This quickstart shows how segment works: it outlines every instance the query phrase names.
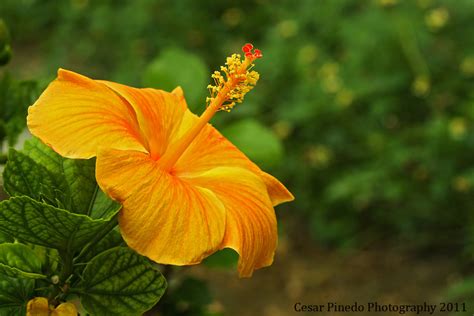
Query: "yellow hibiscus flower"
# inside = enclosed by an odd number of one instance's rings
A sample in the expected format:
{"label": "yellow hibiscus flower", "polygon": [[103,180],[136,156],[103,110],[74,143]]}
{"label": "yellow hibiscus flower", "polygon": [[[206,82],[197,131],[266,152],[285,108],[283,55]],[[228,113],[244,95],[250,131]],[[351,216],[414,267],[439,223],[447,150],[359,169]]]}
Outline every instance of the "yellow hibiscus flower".
{"label": "yellow hibiscus flower", "polygon": [[196,264],[209,255],[222,248],[231,248],[240,254],[238,269],[241,276],[250,277],[254,270],[271,264],[277,243],[276,217],[273,206],[293,199],[292,195],[276,178],[264,172],[207,122],[220,110],[228,111],[243,100],[244,95],[256,84],[259,74],[252,69],[254,60],[262,56],[260,51],[248,44],[243,47],[245,57],[243,61],[237,53],[227,59],[226,65],[212,75],[216,85],[210,85],[211,96],[207,101],[207,108],[199,118],[189,111],[182,90],[178,87],[171,93],[154,89],[139,89],[111,82],[94,80],[70,71],[60,69],[57,77],[29,109],[28,124],[30,131],[62,156],[70,158],[96,158],[96,179],[103,191],[123,205],[119,216],[119,225],[123,236],[130,248],[160,264],[185,265]]}

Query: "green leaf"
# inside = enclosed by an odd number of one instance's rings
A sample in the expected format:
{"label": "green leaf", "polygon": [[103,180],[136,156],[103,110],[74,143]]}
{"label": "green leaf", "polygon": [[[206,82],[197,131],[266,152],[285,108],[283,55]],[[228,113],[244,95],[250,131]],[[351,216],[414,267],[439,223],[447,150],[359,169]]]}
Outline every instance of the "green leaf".
{"label": "green leaf", "polygon": [[223,129],[222,130],[222,134],[226,137],[252,160],[260,166],[267,168],[275,167],[279,164],[283,156],[283,146],[279,140],[272,131],[254,119],[246,119],[237,122]]}
{"label": "green leaf", "polygon": [[36,162],[44,167],[49,171],[53,173],[61,173],[62,169],[62,162],[63,158],[49,147],[42,142],[37,138],[31,138],[25,142],[24,147],[23,153],[26,154]]}
{"label": "green leaf", "polygon": [[[5,316],[18,316],[26,315],[26,304],[34,295],[35,279],[16,278],[0,275],[0,315]],[[34,273],[41,270],[41,265],[34,256],[30,257],[31,251],[27,246],[19,244],[2,244],[0,247],[0,274],[6,273],[13,274],[21,274],[26,271]]]}
{"label": "green leaf", "polygon": [[95,159],[84,160],[78,159],[66,159],[57,154],[50,148],[34,137],[27,141],[23,153],[11,150],[6,168],[4,173],[5,185],[10,195],[27,195],[39,201],[44,201],[51,205],[62,208],[77,214],[84,214],[96,219],[110,217],[118,211],[121,205],[107,197],[99,188],[95,179]]}
{"label": "green leaf", "polygon": [[197,56],[176,48],[171,48],[166,50],[148,66],[144,73],[143,82],[146,87],[156,87],[164,90],[171,91],[178,86],[182,87],[184,91],[186,99],[191,110],[195,110],[200,106],[204,107],[205,99],[207,92],[206,87],[209,80],[208,69],[203,61]]}
{"label": "green leaf", "polygon": [[45,279],[45,275],[41,274],[41,261],[36,257],[35,253],[32,249],[25,245],[17,243],[5,243],[0,245],[0,275],[16,278]]}
{"label": "green leaf", "polygon": [[113,230],[108,233],[105,237],[101,239],[98,243],[94,244],[90,251],[82,258],[81,262],[87,262],[91,261],[94,257],[107,250],[113,248],[120,246],[125,246],[125,243],[121,235],[118,230]]}
{"label": "green leaf", "polygon": [[57,208],[47,204],[36,201],[26,196],[14,197],[0,203],[0,231],[13,235],[20,240],[34,244],[66,251],[79,249],[91,240],[109,221],[102,219],[93,219],[84,215],[71,213],[65,210]]}
{"label": "green leaf", "polygon": [[76,292],[80,294],[82,304],[87,311],[93,315],[107,316],[108,315],[140,315],[155,305],[159,300],[165,291],[166,287],[166,281],[159,271],[155,270],[145,258],[137,254],[128,248],[122,247],[117,247],[102,253],[89,262],[84,271],[83,276],[83,280],[78,286]]}
{"label": "green leaf", "polygon": [[[6,136],[9,146],[13,146],[16,142],[19,135],[24,129],[26,125],[27,108],[34,102],[38,94],[38,86],[36,82],[32,81],[19,81],[14,79],[8,74],[4,74],[0,81],[0,144]],[[9,57],[10,52],[10,48],[8,45],[2,52],[0,48],[0,59]]]}
{"label": "green leaf", "polygon": [[65,185],[58,176],[56,177],[44,167],[26,155],[11,148],[9,152],[8,162],[6,164],[3,176],[4,178],[4,187],[10,196],[17,196],[26,195],[36,200],[41,201],[45,197],[46,197],[53,201],[61,197],[60,190],[64,190]]}
{"label": "green leaf", "polygon": [[15,316],[26,315],[26,305],[29,300],[34,297],[34,291],[35,281],[31,279],[20,279],[2,276],[0,279],[0,315],[5,316]]}
{"label": "green leaf", "polygon": [[88,214],[91,218],[96,219],[102,219],[111,217],[119,211],[121,207],[119,203],[111,199],[101,190],[97,184],[96,185],[95,192],[93,196],[91,196],[91,202],[93,201],[89,209]]}
{"label": "green leaf", "polygon": [[8,234],[1,232],[0,233],[0,244],[3,243],[10,243],[14,241],[14,238],[12,237]]}
{"label": "green leaf", "polygon": [[83,159],[66,159],[62,157],[36,138],[28,140],[25,144],[25,152],[34,160],[62,179],[65,184],[65,194],[70,197],[70,203],[65,207],[75,213],[84,214],[96,219],[109,217],[116,213],[120,208],[120,204],[107,197],[100,189],[95,179],[95,159],[81,160]]}
{"label": "green leaf", "polygon": [[58,273],[58,269],[60,258],[58,251],[55,249],[50,248],[32,244],[28,244],[29,248],[33,251],[41,263],[42,269],[42,274],[47,275],[52,275]]}

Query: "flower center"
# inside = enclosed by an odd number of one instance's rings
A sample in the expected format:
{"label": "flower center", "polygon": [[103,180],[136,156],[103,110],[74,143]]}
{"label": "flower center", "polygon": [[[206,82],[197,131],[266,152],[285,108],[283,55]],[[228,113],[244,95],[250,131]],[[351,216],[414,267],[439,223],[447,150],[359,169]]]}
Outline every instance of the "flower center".
{"label": "flower center", "polygon": [[262,52],[258,49],[254,49],[252,44],[247,44],[242,47],[245,57],[242,62],[240,54],[234,54],[226,59],[225,66],[221,66],[220,71],[215,71],[211,76],[214,81],[214,85],[207,85],[211,95],[206,100],[207,105],[206,109],[199,118],[196,124],[186,131],[182,137],[177,141],[169,146],[165,153],[158,162],[159,166],[164,170],[170,171],[175,164],[199,133],[214,115],[217,111],[221,110],[229,112],[237,103],[242,103],[244,97],[256,84],[259,78],[259,74],[252,69],[254,65],[253,62],[257,59],[263,57]]}

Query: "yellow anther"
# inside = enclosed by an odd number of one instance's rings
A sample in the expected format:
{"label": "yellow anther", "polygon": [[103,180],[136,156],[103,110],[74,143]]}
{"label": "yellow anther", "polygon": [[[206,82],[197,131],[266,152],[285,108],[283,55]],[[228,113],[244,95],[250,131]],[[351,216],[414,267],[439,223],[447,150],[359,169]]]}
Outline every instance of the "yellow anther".
{"label": "yellow anther", "polygon": [[207,85],[211,95],[206,100],[208,106],[209,106],[218,99],[220,104],[216,105],[218,110],[221,110],[229,112],[237,103],[242,103],[245,95],[255,86],[259,78],[259,74],[255,71],[250,69],[254,66],[252,62],[257,58],[261,58],[261,52],[258,50],[258,54],[254,55],[246,53],[245,59],[241,61],[241,56],[238,54],[234,54],[226,58],[225,66],[220,66],[220,71],[215,71],[211,76],[214,80],[215,85]]}

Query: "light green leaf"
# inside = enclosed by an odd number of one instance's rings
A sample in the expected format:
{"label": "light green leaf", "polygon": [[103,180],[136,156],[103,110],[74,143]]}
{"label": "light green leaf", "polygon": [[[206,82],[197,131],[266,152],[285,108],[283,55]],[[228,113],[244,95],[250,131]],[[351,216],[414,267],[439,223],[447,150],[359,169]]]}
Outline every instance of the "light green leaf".
{"label": "light green leaf", "polygon": [[71,213],[65,210],[57,208],[47,204],[36,201],[26,196],[14,197],[0,203],[0,231],[13,235],[20,240],[34,244],[66,251],[79,249],[91,240],[108,222],[108,220],[102,219],[93,219],[84,215]]}
{"label": "light green leaf", "polygon": [[122,247],[117,247],[104,252],[92,259],[86,267],[83,274],[83,280],[78,286],[76,292],[80,294],[82,304],[87,311],[93,315],[107,316],[108,315],[140,315],[155,305],[159,300],[165,291],[166,287],[166,281],[159,271],[155,270],[145,258],[137,254],[128,248]]}
{"label": "light green leaf", "polygon": [[36,138],[31,138],[25,142],[24,147],[23,153],[26,154],[36,162],[44,167],[49,171],[53,173],[61,173],[62,169],[62,162],[63,158],[55,152],[49,147]]}
{"label": "light green leaf", "polygon": [[41,261],[36,257],[35,253],[32,249],[25,245],[17,243],[5,243],[0,245],[0,275],[16,278],[45,279],[45,275],[41,274]]}
{"label": "light green leaf", "polygon": [[237,254],[234,250],[227,248],[226,248],[217,252],[206,258],[203,262],[203,264],[209,267],[216,268],[235,268],[237,265],[239,257],[238,252]]}
{"label": "light green leaf", "polygon": [[276,167],[280,162],[283,156],[283,147],[281,143],[271,130],[267,128],[257,121],[253,119],[246,119],[237,122],[223,129],[222,130],[222,134],[226,137],[252,160],[260,166],[266,168]]}
{"label": "light green leaf", "polygon": [[200,106],[204,109],[205,97],[207,93],[206,87],[210,79],[208,69],[203,61],[197,56],[176,48],[171,48],[166,50],[148,66],[144,73],[143,82],[145,86],[159,88],[164,90],[171,91],[178,86],[182,87],[184,91],[186,99],[191,110],[197,110]]}
{"label": "light green leaf", "polygon": [[33,251],[41,263],[42,269],[42,274],[46,275],[50,275],[57,274],[60,260],[59,252],[55,249],[50,248],[32,244],[28,244],[29,248]]}

